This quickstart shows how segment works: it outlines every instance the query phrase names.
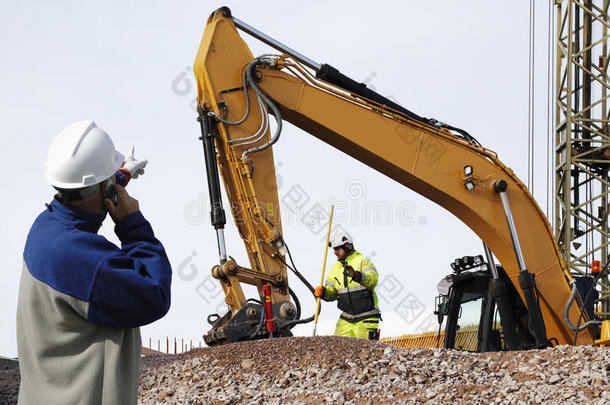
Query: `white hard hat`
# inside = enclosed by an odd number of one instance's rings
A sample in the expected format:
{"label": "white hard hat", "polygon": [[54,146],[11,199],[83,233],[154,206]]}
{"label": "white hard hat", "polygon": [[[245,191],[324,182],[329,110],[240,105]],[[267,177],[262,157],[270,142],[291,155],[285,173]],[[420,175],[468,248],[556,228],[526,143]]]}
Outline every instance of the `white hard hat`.
{"label": "white hard hat", "polygon": [[346,243],[353,244],[353,240],[351,236],[348,234],[344,232],[336,232],[330,239],[329,246],[333,248],[341,247],[342,246]]}
{"label": "white hard hat", "polygon": [[93,121],[78,121],[65,128],[55,137],[50,146],[47,159],[44,168],[44,176],[47,182],[58,188],[67,189],[81,188],[97,184],[111,177],[121,166],[124,160],[124,156],[116,150],[112,141],[108,134],[97,126]]}

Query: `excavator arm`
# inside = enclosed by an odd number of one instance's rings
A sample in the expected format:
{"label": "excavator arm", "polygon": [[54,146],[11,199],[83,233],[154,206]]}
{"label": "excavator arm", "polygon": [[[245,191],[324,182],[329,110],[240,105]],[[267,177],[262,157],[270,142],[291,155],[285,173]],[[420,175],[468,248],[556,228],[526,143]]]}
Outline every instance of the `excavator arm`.
{"label": "excavator arm", "polygon": [[[286,52],[276,56],[254,57],[235,27],[256,35],[255,30],[233,17],[227,8],[222,8],[210,15],[193,68],[198,84],[199,119],[207,123],[204,129],[215,142],[215,156],[238,230],[246,245],[251,269],[244,269],[222,255],[212,274],[222,282],[230,312],[216,320],[206,339],[208,343],[246,339],[256,323],[261,311],[250,308],[250,318],[241,314],[248,303],[238,283],[245,282],[259,287],[260,300],[266,300],[262,285],[270,285],[272,293],[270,298],[278,310],[283,305],[284,313],[266,314],[288,329],[296,317],[290,303],[286,271],[286,247],[282,236],[272,146],[280,137],[281,121],[286,120],[310,134],[447,209],[476,233],[501,263],[509,278],[530,308],[535,299],[546,337],[555,339],[560,344],[570,344],[575,337],[564,319],[564,307],[571,294],[569,275],[547,219],[525,186],[510,169],[501,162],[495,153],[483,147],[466,133],[432,119],[423,118],[355,83],[328,65],[320,65],[262,35],[258,38]],[[248,319],[246,331],[235,339],[222,335],[223,328],[227,328],[238,319]],[[576,325],[581,309],[575,304],[568,311],[568,319]],[[579,334],[578,343],[592,343],[593,337],[588,329]],[[268,125],[269,114],[279,121],[273,132]],[[527,283],[527,273],[535,283],[528,291]],[[263,336],[268,332],[261,328],[255,336]],[[219,245],[224,245],[223,237],[219,232]]]}

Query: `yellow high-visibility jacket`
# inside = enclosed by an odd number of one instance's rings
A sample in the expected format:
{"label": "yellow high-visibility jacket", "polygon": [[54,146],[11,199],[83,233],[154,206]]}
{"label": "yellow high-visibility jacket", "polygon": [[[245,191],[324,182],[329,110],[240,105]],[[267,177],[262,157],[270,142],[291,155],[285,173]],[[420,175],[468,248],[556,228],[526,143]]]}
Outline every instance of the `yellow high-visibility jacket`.
{"label": "yellow high-visibility jacket", "polygon": [[368,318],[380,318],[380,313],[377,296],[375,292],[375,288],[378,282],[378,273],[372,261],[365,257],[359,251],[354,251],[345,259],[345,263],[351,266],[354,270],[362,273],[362,278],[360,282],[356,282],[350,277],[344,274],[344,265],[340,260],[332,266],[328,274],[325,284],[326,292],[323,298],[326,301],[331,301],[338,300],[338,308],[343,311],[340,318],[350,322],[356,322]]}

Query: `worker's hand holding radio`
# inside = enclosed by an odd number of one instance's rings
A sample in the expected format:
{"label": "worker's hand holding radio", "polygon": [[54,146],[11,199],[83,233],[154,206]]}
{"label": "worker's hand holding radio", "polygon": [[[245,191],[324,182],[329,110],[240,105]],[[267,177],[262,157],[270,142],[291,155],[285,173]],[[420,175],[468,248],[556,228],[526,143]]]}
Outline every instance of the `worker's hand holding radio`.
{"label": "worker's hand holding radio", "polygon": [[115,183],[112,187],[116,192],[115,205],[107,193],[104,203],[112,219],[116,223],[128,215],[139,210],[139,205],[138,201],[130,196],[125,189],[125,188]]}
{"label": "worker's hand holding radio", "polygon": [[362,278],[362,273],[358,271],[355,271],[352,266],[346,264],[345,266],[344,264],[344,272],[347,276],[352,278],[355,282],[360,282]]}

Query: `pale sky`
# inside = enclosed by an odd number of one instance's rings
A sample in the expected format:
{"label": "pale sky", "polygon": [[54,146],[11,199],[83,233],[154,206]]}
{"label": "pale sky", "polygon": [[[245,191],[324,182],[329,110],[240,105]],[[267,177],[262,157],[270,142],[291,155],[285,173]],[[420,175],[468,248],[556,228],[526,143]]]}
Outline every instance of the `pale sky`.
{"label": "pale sky", "polygon": [[[49,144],[60,129],[77,120],[92,119],[109,133],[118,149],[125,153],[135,144],[136,156],[150,160],[145,175],[127,187],[165,246],[173,267],[172,306],[166,317],[141,329],[144,342],[171,337],[197,339],[210,328],[204,319],[222,305],[221,287],[208,272],[218,260],[215,234],[211,225],[202,149],[192,104],[195,94],[195,80],[191,69],[208,16],[214,9],[227,4],[237,17],[319,63],[330,64],[422,116],[433,117],[468,131],[525,180],[527,175],[528,81],[528,34],[529,2],[447,1],[428,2],[414,1],[256,2],[170,1],[112,2],[27,1],[4,3],[0,15],[0,46],[2,50],[0,106],[1,162],[5,171],[0,226],[0,271],[3,278],[0,297],[0,355],[16,357],[15,316],[23,247],[30,225],[54,194],[41,175]],[[287,123],[275,149],[280,200],[296,189],[310,198],[301,212],[284,211],[284,234],[299,270],[315,285],[320,280],[324,232],[314,233],[303,224],[302,215],[315,204],[338,205],[338,223],[354,235],[356,248],[372,259],[381,274],[378,290],[384,320],[381,324],[382,336],[393,336],[415,330],[437,328],[430,318],[438,281],[450,271],[449,263],[459,256],[482,254],[481,242],[464,224],[440,207]],[[537,18],[536,169],[535,197],[545,210],[546,142],[546,2],[540,2]],[[245,249],[229,219],[226,229],[228,253],[242,265],[248,266]],[[324,304],[318,333],[331,334],[339,312],[334,304]],[[289,282],[302,301],[304,318],[314,313],[314,300],[295,276]],[[243,34],[255,56],[270,49]],[[116,243],[112,221],[108,217],[100,233]],[[308,323],[294,332],[310,336],[313,327]],[[335,261],[330,254],[327,269]]]}

